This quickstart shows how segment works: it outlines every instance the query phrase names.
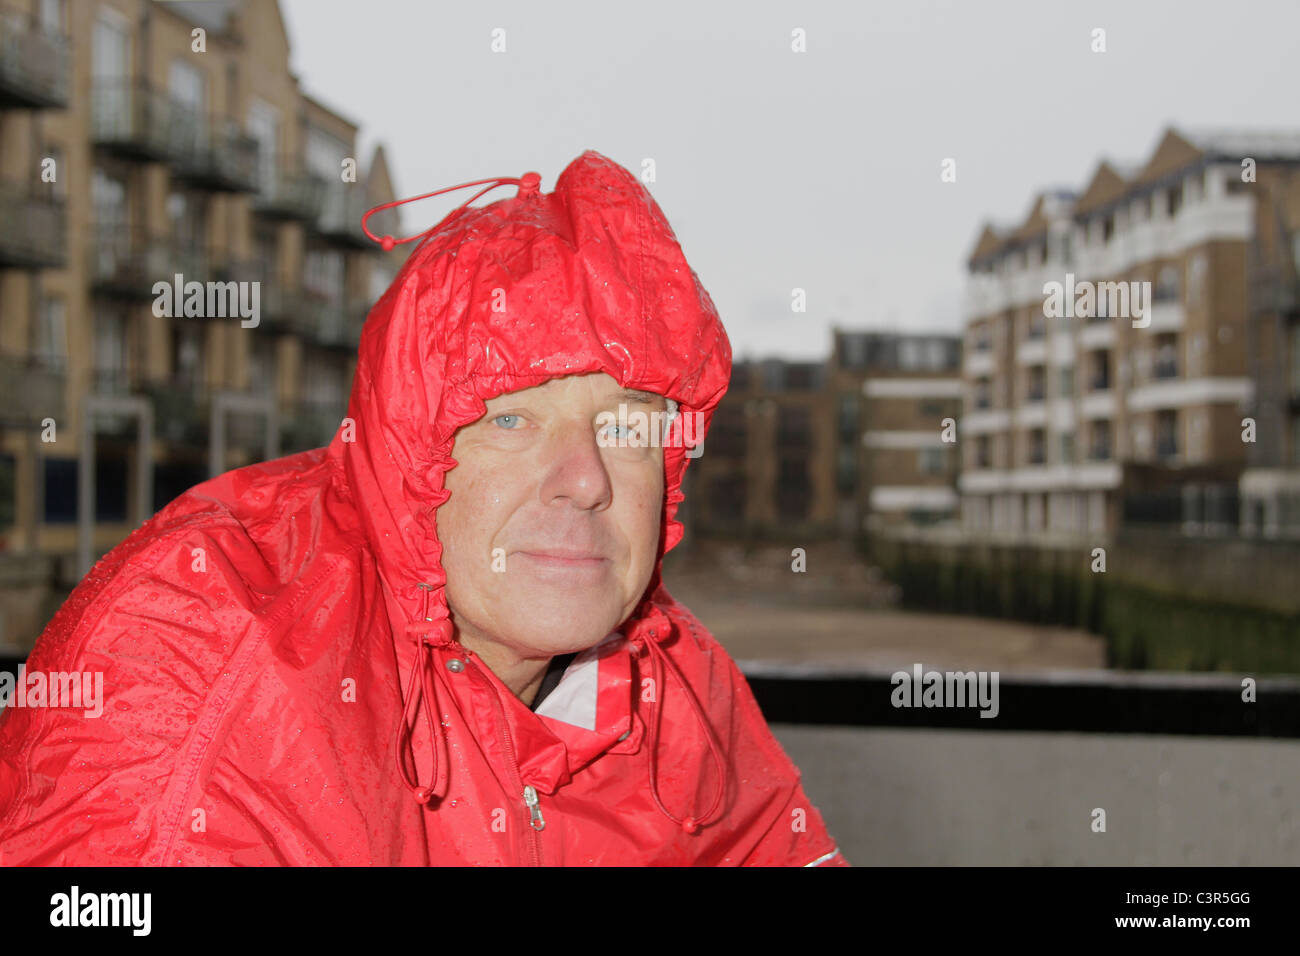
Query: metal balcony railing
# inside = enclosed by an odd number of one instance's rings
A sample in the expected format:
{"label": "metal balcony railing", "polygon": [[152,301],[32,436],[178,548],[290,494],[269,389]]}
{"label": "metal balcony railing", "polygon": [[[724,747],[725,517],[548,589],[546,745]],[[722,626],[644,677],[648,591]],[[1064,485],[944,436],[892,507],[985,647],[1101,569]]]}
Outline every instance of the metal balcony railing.
{"label": "metal balcony railing", "polygon": [[93,227],[89,236],[87,269],[93,291],[102,295],[144,300],[154,298],[153,287],[157,281],[173,281],[175,258],[166,241],[149,235],[142,229],[128,227],[119,223],[100,223]]}
{"label": "metal balcony railing", "polygon": [[218,192],[256,192],[258,188],[258,142],[241,130],[237,123],[227,118],[200,114],[174,105],[172,128],[178,148],[174,161],[176,177],[197,187]]}
{"label": "metal balcony railing", "polygon": [[206,391],[200,382],[192,378],[174,376],[147,382],[141,390],[153,401],[155,412],[155,434],[158,439],[188,445],[204,445],[207,440],[207,400]]}
{"label": "metal balcony railing", "polygon": [[1171,459],[1177,457],[1178,451],[1176,439],[1171,436],[1158,436],[1155,445],[1155,454],[1158,459]]}
{"label": "metal balcony railing", "polygon": [[1157,360],[1152,367],[1152,377],[1155,379],[1166,379],[1177,378],[1179,374],[1177,362],[1168,360]]}
{"label": "metal balcony railing", "polygon": [[36,428],[47,417],[59,420],[64,417],[66,372],[63,367],[44,362],[35,357],[0,353],[0,424],[13,427]]}
{"label": "metal balcony railing", "polygon": [[69,41],[65,34],[46,28],[33,15],[3,6],[0,10],[0,108],[33,108],[37,109],[66,107],[68,102],[70,67]]}
{"label": "metal balcony railing", "polygon": [[151,161],[173,160],[179,153],[177,131],[173,126],[173,104],[168,96],[145,81],[118,79],[93,79],[91,95],[91,138],[94,145],[121,155]]}
{"label": "metal balcony railing", "polygon": [[313,173],[301,169],[295,161],[278,162],[274,167],[259,163],[257,189],[253,199],[253,208],[256,213],[270,219],[312,222],[320,218],[325,210],[327,181]]}
{"label": "metal balcony railing", "polygon": [[60,268],[66,264],[66,217],[64,203],[50,198],[33,195],[16,184],[2,183],[0,187],[0,267],[29,269]]}
{"label": "metal balcony railing", "polygon": [[341,244],[360,249],[374,249],[378,248],[366,236],[361,227],[361,218],[368,209],[363,186],[359,183],[348,183],[332,181],[325,186],[324,203],[320,216],[316,221],[316,229],[324,237]]}
{"label": "metal balcony railing", "polygon": [[281,419],[281,449],[284,454],[320,447],[329,444],[346,413],[346,397],[340,396],[337,400],[326,402],[302,401],[293,405]]}

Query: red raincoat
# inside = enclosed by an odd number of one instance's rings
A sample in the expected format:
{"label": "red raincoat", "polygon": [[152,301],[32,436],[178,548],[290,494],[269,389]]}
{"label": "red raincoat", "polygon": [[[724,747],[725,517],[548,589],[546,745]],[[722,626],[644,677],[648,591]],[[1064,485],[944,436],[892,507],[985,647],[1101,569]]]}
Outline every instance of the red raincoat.
{"label": "red raincoat", "polygon": [[[728,383],[732,353],[720,320],[655,201],[630,172],[590,150],[569,165],[550,194],[539,193],[535,173],[518,180],[518,195],[481,207],[462,205],[429,232],[366,320],[347,418],[329,446],[230,471],[182,494],[96,564],[50,622],[28,661],[28,672],[104,672],[103,716],[50,707],[9,707],[0,723],[0,864],[775,864],[845,864],[732,660],[702,625],[661,586],[662,557],[683,535],[676,514],[687,456],[683,447],[665,447],[665,497],[659,556],[644,598],[623,626],[574,661],[535,713],[452,636],[435,521],[456,428],[482,417],[487,399],[559,376],[604,371],[624,386],[663,394],[707,424]],[[527,314],[493,312],[493,291],[502,287]]]}

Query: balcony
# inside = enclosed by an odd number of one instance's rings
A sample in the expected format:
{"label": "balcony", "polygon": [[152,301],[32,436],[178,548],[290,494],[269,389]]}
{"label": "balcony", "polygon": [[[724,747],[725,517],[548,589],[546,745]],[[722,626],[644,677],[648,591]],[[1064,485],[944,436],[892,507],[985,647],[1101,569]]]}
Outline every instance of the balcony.
{"label": "balcony", "polygon": [[31,14],[3,7],[0,11],[0,108],[20,108],[41,109],[66,107],[68,102],[70,67],[69,42],[65,35],[45,28]]}
{"label": "balcony", "polygon": [[242,132],[234,121],[219,117],[207,117],[182,108],[175,108],[172,127],[176,134],[178,147],[174,162],[176,177],[199,188],[215,192],[252,193],[258,190],[258,142]]}
{"label": "balcony", "polygon": [[38,269],[63,267],[66,262],[66,220],[63,202],[28,194],[15,184],[0,184],[0,264],[0,268]]}
{"label": "balcony", "polygon": [[1177,378],[1179,374],[1177,360],[1161,360],[1157,359],[1153,364],[1152,369],[1152,378],[1157,380]]}
{"label": "balcony", "polygon": [[119,224],[103,223],[93,228],[88,249],[88,273],[93,292],[99,295],[136,300],[148,300],[154,298],[153,285],[159,281],[172,281],[173,252],[163,240],[146,235],[143,230],[129,228]]}
{"label": "balcony", "polygon": [[0,353],[0,425],[23,428],[39,428],[42,420],[48,417],[59,421],[64,417],[66,373],[62,367],[43,362],[34,357]]}
{"label": "balcony", "polygon": [[304,401],[295,404],[281,420],[281,437],[282,455],[328,445],[346,414],[346,397],[335,401],[327,402]]}
{"label": "balcony", "polygon": [[253,199],[254,212],[268,219],[287,221],[313,222],[320,218],[325,208],[327,181],[315,174],[298,169],[295,163],[286,162],[273,168],[260,170],[258,181],[258,190]]}
{"label": "balcony", "polygon": [[199,383],[191,379],[177,376],[148,382],[141,390],[153,400],[155,411],[155,435],[158,439],[185,445],[201,446],[207,443],[207,403],[204,391]]}
{"label": "balcony", "polygon": [[309,342],[322,347],[346,350],[355,350],[359,343],[361,329],[366,313],[356,299],[347,301],[327,299],[308,293],[298,300],[299,310],[289,317],[289,326]]}
{"label": "balcony", "polygon": [[1158,435],[1156,440],[1155,449],[1156,458],[1161,461],[1169,461],[1177,458],[1178,454],[1178,449],[1176,439],[1173,435]]}
{"label": "balcony", "polygon": [[361,227],[361,218],[368,209],[363,186],[358,183],[346,183],[334,181],[327,184],[324,193],[324,203],[320,216],[316,221],[316,230],[322,237],[343,245],[360,249],[374,249],[379,248],[367,238]]}
{"label": "balcony", "polygon": [[115,154],[144,161],[168,161],[178,154],[176,135],[173,126],[173,104],[166,94],[141,81],[94,80],[92,91],[91,139],[95,146]]}

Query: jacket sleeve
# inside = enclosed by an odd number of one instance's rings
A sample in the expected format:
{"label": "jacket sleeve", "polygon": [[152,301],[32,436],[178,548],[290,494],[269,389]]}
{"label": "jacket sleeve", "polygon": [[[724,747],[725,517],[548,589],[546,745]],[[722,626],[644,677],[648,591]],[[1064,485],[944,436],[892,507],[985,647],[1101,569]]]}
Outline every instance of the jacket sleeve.
{"label": "jacket sleeve", "polygon": [[747,866],[848,866],[818,811],[804,790],[800,772],[770,730],[747,681],[727,651],[689,610],[673,601],[671,610],[680,628],[709,661],[708,696],[716,728],[727,728],[723,744],[728,746],[733,779],[744,782],[738,796],[735,829],[728,836],[721,859]]}
{"label": "jacket sleeve", "polygon": [[247,590],[222,547],[230,542],[229,528],[174,527],[164,533],[147,524],[93,568],[47,625],[27,662],[27,677],[57,673],[88,675],[101,688],[93,707],[9,706],[0,720],[0,865],[155,865],[166,861],[177,834],[191,826],[187,801],[197,784],[205,743],[214,730],[240,665],[242,640],[250,630]]}
{"label": "jacket sleeve", "polygon": [[760,752],[765,754],[765,765],[777,769],[789,791],[788,799],[772,801],[776,811],[764,817],[762,836],[742,860],[743,866],[850,866],[827,829],[821,815],[804,790],[801,774],[770,730],[744,677],[734,662],[728,657],[734,691],[734,703],[743,733],[741,747],[743,752]]}

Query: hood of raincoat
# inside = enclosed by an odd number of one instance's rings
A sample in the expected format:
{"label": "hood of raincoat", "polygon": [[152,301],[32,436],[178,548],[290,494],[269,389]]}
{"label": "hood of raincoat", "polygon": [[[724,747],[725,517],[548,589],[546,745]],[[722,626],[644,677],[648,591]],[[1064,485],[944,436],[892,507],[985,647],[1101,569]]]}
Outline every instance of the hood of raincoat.
{"label": "hood of raincoat", "polygon": [[[460,206],[425,234],[365,322],[347,416],[327,452],[338,459],[381,574],[394,633],[434,647],[454,642],[445,592],[436,510],[450,496],[444,485],[457,429],[482,417],[488,399],[564,376],[604,371],[624,387],[645,390],[676,400],[682,420],[693,415],[696,427],[682,429],[686,439],[700,443],[731,375],[731,347],[714,304],[688,263],[664,214],[644,186],[628,170],[590,149],[567,166],[549,194],[539,191],[536,173],[521,177],[517,195],[480,207]],[[664,555],[682,539],[683,529],[676,516],[689,449],[679,440],[664,447],[665,487],[658,554],[649,585],[627,623],[655,614]],[[405,697],[408,717],[437,691],[431,654],[409,678]],[[402,765],[403,776],[421,803],[441,794],[438,771],[430,787],[418,786]],[[670,630],[665,627],[645,629],[660,641]],[[437,721],[430,721],[430,734],[441,736]],[[406,720],[404,746],[411,747]]]}

